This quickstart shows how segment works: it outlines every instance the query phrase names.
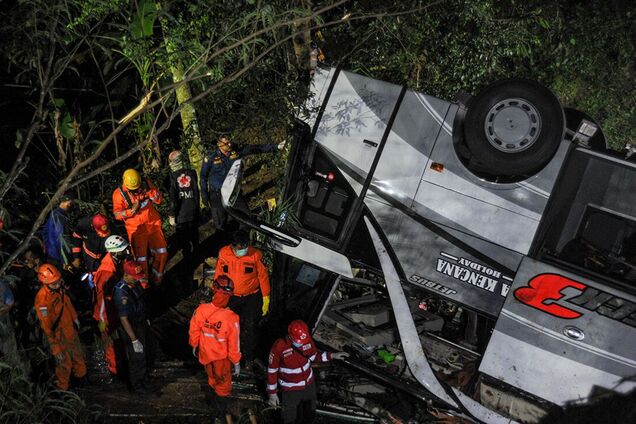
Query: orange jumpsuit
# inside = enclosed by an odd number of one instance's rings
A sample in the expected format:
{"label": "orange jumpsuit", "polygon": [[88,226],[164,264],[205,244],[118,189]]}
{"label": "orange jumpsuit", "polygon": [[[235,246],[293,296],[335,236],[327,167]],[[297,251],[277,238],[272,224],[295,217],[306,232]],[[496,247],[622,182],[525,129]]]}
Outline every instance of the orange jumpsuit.
{"label": "orange jumpsuit", "polygon": [[233,295],[241,297],[260,291],[263,297],[270,295],[270,286],[267,269],[262,261],[262,253],[259,249],[249,246],[247,254],[241,257],[237,257],[233,252],[231,244],[220,249],[216,266],[215,276],[226,275],[234,282],[234,290]]}
{"label": "orange jumpsuit", "polygon": [[[52,355],[56,356],[63,353],[63,360],[56,359],[55,373],[58,387],[63,390],[67,390],[69,386],[69,380],[72,372],[74,376],[80,378],[85,376],[86,370],[82,348],[74,324],[77,319],[77,314],[69,297],[62,288],[55,292],[44,286],[36,294],[34,306],[43,331],[47,337],[50,345]],[[53,328],[56,322],[57,326]]]}
{"label": "orange jumpsuit", "polygon": [[[167,246],[161,226],[161,218],[153,204],[161,205],[162,197],[160,192],[149,180],[137,193],[130,192],[123,185],[114,190],[112,197],[113,203],[113,212],[116,219],[124,221],[129,240],[136,259],[141,264],[146,275],[151,276],[148,272],[148,253],[153,256],[152,273],[152,280],[157,283],[161,282],[168,256],[167,251]],[[140,205],[137,211],[133,214],[132,207],[136,200]]]}
{"label": "orange jumpsuit", "polygon": [[189,345],[199,349],[199,362],[204,365],[208,378],[208,382],[218,396],[227,397],[231,393],[232,379],[231,364],[238,364],[241,358],[239,339],[240,328],[238,316],[228,308],[220,308],[211,303],[202,304],[196,309],[189,326]]}
{"label": "orange jumpsuit", "polygon": [[114,285],[119,281],[121,274],[112,258],[111,254],[107,253],[103,258],[98,268],[94,274],[94,279],[96,295],[96,301],[94,306],[93,317],[96,321],[103,321],[106,325],[106,331],[101,333],[104,350],[104,357],[109,371],[113,374],[117,374],[117,365],[115,347],[113,342],[112,335],[116,330],[119,323],[112,300]]}

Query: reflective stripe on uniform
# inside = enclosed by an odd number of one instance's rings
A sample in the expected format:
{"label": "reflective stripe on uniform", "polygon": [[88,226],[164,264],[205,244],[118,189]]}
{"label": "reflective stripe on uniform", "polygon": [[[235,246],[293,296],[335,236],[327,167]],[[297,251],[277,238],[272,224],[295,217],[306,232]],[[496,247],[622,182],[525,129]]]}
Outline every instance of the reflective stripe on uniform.
{"label": "reflective stripe on uniform", "polygon": [[223,342],[227,339],[218,337],[214,334],[210,333],[202,332],[203,335],[207,337],[213,338],[218,341],[221,342]]}
{"label": "reflective stripe on uniform", "polygon": [[301,373],[306,371],[310,367],[310,363],[308,361],[306,364],[301,367],[297,368],[288,368],[280,367],[280,371],[281,373],[292,374],[301,374]]}
{"label": "reflective stripe on uniform", "polygon": [[307,358],[310,359],[308,360],[312,362],[314,361],[316,357],[316,353],[314,353],[311,357]]}
{"label": "reflective stripe on uniform", "polygon": [[85,252],[89,256],[94,259],[100,259],[101,255],[93,252],[88,249],[85,242],[83,244],[83,248]]}
{"label": "reflective stripe on uniform", "polygon": [[291,383],[293,382],[286,382],[282,380],[279,379],[278,383],[282,386],[285,387],[302,387],[306,386],[306,382],[304,380],[299,382]]}
{"label": "reflective stripe on uniform", "polygon": [[103,299],[101,302],[99,313],[100,321],[105,321],[104,310],[105,312],[105,303]]}
{"label": "reflective stripe on uniform", "polygon": [[139,262],[143,262],[147,261],[147,257],[145,256],[139,256],[141,257],[137,257],[137,261]]}
{"label": "reflective stripe on uniform", "polygon": [[267,387],[268,390],[276,390],[277,388],[277,384],[268,384]]}
{"label": "reflective stripe on uniform", "polygon": [[150,249],[151,253],[156,254],[160,254],[167,253],[167,249],[163,247],[162,248],[154,249]]}
{"label": "reflective stripe on uniform", "polygon": [[323,362],[327,362],[328,360],[327,352],[323,352],[321,356],[322,363]]}
{"label": "reflective stripe on uniform", "polygon": [[269,366],[267,370],[269,374],[270,373],[275,373],[279,371],[279,368],[269,368]]}

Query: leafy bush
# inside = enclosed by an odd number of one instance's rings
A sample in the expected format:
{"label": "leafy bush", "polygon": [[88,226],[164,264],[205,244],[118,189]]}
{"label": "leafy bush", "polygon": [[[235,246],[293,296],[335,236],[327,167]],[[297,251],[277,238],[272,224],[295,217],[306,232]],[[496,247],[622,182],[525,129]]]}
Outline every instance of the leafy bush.
{"label": "leafy bush", "polygon": [[74,424],[91,423],[98,420],[100,413],[94,407],[90,407],[74,392],[58,390],[52,383],[33,383],[22,366],[12,367],[0,361],[0,422],[16,424],[31,424],[38,423],[55,424],[70,423]]}

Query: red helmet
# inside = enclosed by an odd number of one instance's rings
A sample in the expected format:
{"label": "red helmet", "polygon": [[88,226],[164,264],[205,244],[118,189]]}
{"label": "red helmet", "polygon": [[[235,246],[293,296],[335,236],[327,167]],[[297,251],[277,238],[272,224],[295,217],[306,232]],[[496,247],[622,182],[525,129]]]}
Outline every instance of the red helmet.
{"label": "red helmet", "polygon": [[234,286],[233,281],[226,275],[221,275],[214,280],[213,287],[215,291],[219,291],[227,293],[231,295],[233,294]]}
{"label": "red helmet", "polygon": [[54,283],[60,280],[62,276],[60,272],[54,265],[46,263],[42,265],[38,268],[38,278],[41,283],[45,285],[49,285]]}
{"label": "red helmet", "polygon": [[309,330],[307,325],[304,321],[300,320],[294,320],[289,324],[288,329],[288,334],[291,341],[300,344],[308,343],[310,336]]}
{"label": "red helmet", "polygon": [[110,234],[109,222],[107,218],[103,215],[98,213],[98,214],[94,215],[92,219],[92,225],[95,230],[100,237],[108,237]]}
{"label": "red helmet", "polygon": [[124,274],[130,275],[132,277],[136,280],[140,280],[146,277],[145,273],[141,265],[138,261],[129,260],[124,262],[123,266],[123,270]]}

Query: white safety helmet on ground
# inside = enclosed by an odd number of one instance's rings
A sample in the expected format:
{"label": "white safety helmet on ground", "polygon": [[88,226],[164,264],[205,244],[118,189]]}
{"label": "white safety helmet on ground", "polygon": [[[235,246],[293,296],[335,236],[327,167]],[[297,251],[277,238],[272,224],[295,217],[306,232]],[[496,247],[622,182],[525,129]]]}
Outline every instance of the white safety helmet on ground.
{"label": "white safety helmet on ground", "polygon": [[122,236],[116,235],[110,235],[105,241],[105,247],[107,251],[111,253],[121,252],[129,247],[129,243]]}

